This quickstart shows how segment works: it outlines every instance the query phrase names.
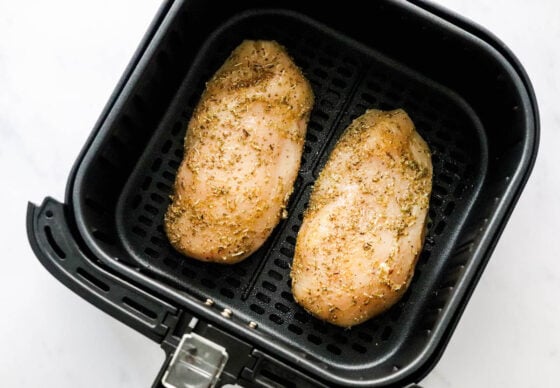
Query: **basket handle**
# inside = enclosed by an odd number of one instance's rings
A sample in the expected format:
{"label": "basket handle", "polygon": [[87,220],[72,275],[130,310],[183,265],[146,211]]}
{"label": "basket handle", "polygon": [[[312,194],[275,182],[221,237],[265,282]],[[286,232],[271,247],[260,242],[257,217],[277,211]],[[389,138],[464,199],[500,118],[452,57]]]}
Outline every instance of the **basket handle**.
{"label": "basket handle", "polygon": [[27,213],[27,232],[29,241],[34,252],[38,259],[49,272],[70,289],[92,304],[155,341],[161,343],[168,331],[174,324],[179,313],[177,308],[154,296],[149,294],[140,288],[116,276],[106,268],[86,255],[84,247],[80,244],[72,233],[66,217],[67,206],[51,198],[47,197],[39,207],[29,202]]}

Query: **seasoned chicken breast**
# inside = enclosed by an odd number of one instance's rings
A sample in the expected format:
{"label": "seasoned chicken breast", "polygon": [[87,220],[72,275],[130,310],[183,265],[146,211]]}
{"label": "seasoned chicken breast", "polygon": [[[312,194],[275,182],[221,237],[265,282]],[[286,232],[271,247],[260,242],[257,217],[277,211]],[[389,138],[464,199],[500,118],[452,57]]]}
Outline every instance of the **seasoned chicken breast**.
{"label": "seasoned chicken breast", "polygon": [[172,245],[183,254],[199,260],[230,264],[243,260],[263,244],[283,215],[299,169],[308,120],[313,103],[313,94],[309,83],[281,45],[273,41],[244,41],[233,52],[208,83],[188,125],[186,137],[184,158],[178,170],[171,203],[165,217],[165,230]]}
{"label": "seasoned chicken breast", "polygon": [[402,110],[388,111],[368,110],[365,114],[354,120],[341,137],[316,182],[297,240],[291,275],[293,295],[297,302],[313,315],[336,325],[348,327],[358,324],[384,311],[397,302],[407,288],[413,275],[416,261],[422,248],[432,182],[432,167],[430,151],[426,143],[416,131],[410,117]]}

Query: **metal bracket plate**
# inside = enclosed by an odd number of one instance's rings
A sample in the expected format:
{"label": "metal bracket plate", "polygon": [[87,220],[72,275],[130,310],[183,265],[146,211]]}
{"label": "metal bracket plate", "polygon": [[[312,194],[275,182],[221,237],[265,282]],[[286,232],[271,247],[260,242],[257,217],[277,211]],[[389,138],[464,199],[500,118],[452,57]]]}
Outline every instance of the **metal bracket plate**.
{"label": "metal bracket plate", "polygon": [[209,340],[194,333],[190,333],[183,336],[162,379],[163,386],[167,388],[210,388],[215,386],[222,371],[228,359],[228,354],[225,348]]}

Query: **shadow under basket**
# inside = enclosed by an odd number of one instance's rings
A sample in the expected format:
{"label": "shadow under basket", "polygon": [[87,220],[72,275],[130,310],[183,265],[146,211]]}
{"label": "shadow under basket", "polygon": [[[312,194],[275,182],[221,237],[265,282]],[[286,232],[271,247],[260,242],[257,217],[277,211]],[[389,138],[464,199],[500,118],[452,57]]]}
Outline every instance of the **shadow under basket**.
{"label": "shadow under basket", "polygon": [[[153,387],[160,387],[171,369],[173,355],[185,333],[193,333],[225,348],[229,357],[217,379],[220,384],[235,383],[245,386],[401,386],[420,381],[438,361],[480,276],[531,171],[538,145],[538,112],[530,81],[511,52],[486,31],[427,2],[383,1],[366,4],[352,1],[340,8],[324,3],[320,10],[300,1],[237,1],[226,4],[210,1],[174,1],[164,3],[102,114],[69,177],[64,205],[48,197],[40,207],[28,205],[28,237],[40,261],[61,281],[90,302],[161,344],[169,356]],[[283,44],[311,83],[317,100],[309,123],[301,169],[288,207],[289,217],[281,221],[263,247],[242,263],[230,266],[204,263],[183,257],[171,247],[161,226],[182,154],[186,125],[207,81],[243,39],[271,39]],[[315,319],[294,302],[290,288],[290,269],[297,235],[314,181],[342,132],[352,120],[369,108],[386,109],[405,108],[433,152],[434,178],[427,235],[411,286],[400,302],[381,316],[346,330]]]}

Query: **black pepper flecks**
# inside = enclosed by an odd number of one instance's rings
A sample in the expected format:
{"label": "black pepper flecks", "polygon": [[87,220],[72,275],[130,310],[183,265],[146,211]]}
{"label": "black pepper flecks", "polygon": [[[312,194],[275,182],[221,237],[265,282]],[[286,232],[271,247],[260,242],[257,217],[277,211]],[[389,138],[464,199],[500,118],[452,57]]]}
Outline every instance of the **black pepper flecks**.
{"label": "black pepper flecks", "polygon": [[412,121],[403,110],[388,111],[368,110],[365,114],[355,119],[340,138],[315,184],[297,240],[291,275],[294,298],[313,315],[340,326],[353,326],[384,311],[396,302],[406,290],[414,272],[414,267],[422,246],[432,184],[432,166],[429,148],[414,128]]}
{"label": "black pepper flecks", "polygon": [[175,180],[173,200],[165,216],[165,229],[171,243],[179,252],[199,260],[223,263],[235,263],[247,257],[262,245],[280,219],[287,216],[286,207],[299,167],[308,120],[313,104],[313,93],[308,82],[282,46],[272,41],[245,41],[231,53],[224,64],[209,81],[188,125],[185,141],[185,152]]}

